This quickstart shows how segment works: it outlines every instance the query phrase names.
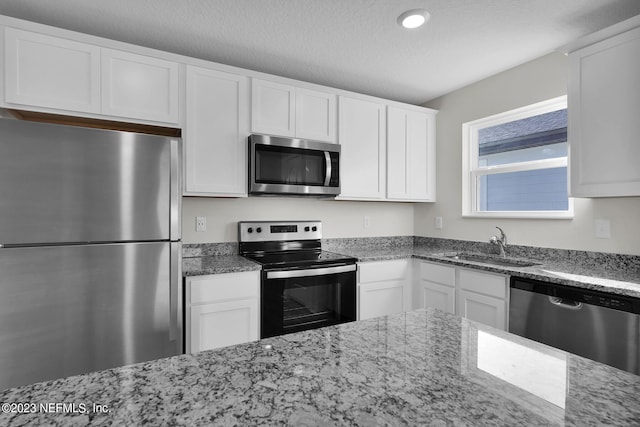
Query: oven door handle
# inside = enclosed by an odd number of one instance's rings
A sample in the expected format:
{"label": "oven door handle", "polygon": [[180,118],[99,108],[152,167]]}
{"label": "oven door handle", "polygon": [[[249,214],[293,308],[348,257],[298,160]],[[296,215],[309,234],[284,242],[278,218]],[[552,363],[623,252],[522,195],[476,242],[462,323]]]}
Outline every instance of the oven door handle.
{"label": "oven door handle", "polygon": [[326,275],[343,273],[347,272],[356,271],[357,267],[355,263],[350,265],[322,268],[298,270],[271,271],[267,272],[267,279],[281,279],[301,277],[319,276]]}
{"label": "oven door handle", "polygon": [[325,177],[324,186],[327,187],[330,185],[332,173],[332,165],[330,153],[327,151],[324,152],[326,167],[326,173]]}

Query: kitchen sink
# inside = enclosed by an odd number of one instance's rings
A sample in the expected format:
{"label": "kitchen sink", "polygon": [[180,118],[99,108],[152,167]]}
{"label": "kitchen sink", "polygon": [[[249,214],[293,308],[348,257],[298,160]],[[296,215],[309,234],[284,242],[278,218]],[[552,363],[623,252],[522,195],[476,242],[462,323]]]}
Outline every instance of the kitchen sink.
{"label": "kitchen sink", "polygon": [[470,261],[503,266],[518,267],[528,267],[543,264],[540,262],[518,258],[502,257],[498,255],[464,252],[459,252],[457,253],[451,253],[443,255],[447,258],[466,261]]}

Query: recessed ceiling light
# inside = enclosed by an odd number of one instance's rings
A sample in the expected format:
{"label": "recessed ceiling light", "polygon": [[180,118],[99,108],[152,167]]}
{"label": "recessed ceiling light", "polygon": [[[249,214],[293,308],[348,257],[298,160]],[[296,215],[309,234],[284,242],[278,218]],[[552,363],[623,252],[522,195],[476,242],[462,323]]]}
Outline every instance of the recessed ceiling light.
{"label": "recessed ceiling light", "polygon": [[398,24],[405,28],[411,29],[417,28],[421,26],[430,18],[430,14],[426,10],[422,9],[415,9],[404,12],[400,15],[397,20]]}

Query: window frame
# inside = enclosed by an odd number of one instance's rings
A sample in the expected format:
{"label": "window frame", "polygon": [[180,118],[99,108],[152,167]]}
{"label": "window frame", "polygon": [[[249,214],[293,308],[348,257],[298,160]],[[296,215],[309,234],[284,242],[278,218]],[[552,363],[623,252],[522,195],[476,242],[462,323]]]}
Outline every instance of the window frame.
{"label": "window frame", "polygon": [[568,167],[568,156],[556,158],[511,163],[482,167],[478,167],[478,130],[567,108],[567,95],[529,105],[468,122],[462,124],[462,216],[473,218],[520,218],[543,219],[570,219],[574,217],[573,198],[568,196],[568,210],[538,211],[479,211],[479,177],[502,173],[563,167]]}

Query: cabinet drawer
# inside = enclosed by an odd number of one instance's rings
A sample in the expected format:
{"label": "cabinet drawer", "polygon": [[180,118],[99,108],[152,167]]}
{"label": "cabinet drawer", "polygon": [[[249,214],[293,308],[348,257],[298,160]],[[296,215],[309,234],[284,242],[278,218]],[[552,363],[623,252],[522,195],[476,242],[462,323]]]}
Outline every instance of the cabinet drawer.
{"label": "cabinet drawer", "polygon": [[190,298],[189,303],[194,304],[209,302],[223,301],[236,299],[259,298],[259,270],[252,272],[230,273],[188,278],[187,285],[190,286]]}
{"label": "cabinet drawer", "polygon": [[424,262],[420,262],[420,279],[453,287],[455,286],[455,268],[453,267]]}
{"label": "cabinet drawer", "polygon": [[404,280],[407,276],[408,268],[408,264],[407,260],[394,260],[392,261],[387,261],[364,263],[359,264],[359,273],[360,283],[378,282],[392,280]]}
{"label": "cabinet drawer", "polygon": [[503,299],[506,298],[507,287],[506,276],[500,276],[463,269],[459,269],[459,284],[460,288],[487,295]]}

